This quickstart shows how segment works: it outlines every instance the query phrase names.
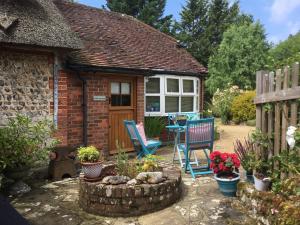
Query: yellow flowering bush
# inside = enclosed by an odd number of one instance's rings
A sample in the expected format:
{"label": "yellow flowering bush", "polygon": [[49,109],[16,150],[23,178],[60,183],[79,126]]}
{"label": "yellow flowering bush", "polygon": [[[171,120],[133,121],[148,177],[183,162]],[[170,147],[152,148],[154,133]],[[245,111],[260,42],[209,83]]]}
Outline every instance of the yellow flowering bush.
{"label": "yellow flowering bush", "polygon": [[231,110],[233,118],[232,118],[235,123],[238,123],[246,121],[255,119],[256,115],[256,110],[255,105],[253,101],[255,97],[256,94],[255,91],[247,91],[243,93],[235,97],[234,97]]}

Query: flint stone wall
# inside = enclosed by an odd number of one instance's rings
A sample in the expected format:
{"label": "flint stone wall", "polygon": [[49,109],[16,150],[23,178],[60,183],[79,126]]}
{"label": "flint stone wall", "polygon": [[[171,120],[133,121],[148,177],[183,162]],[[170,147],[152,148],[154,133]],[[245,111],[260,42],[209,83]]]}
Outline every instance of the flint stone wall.
{"label": "flint stone wall", "polygon": [[169,206],[179,200],[181,193],[181,171],[176,167],[163,168],[163,173],[169,178],[165,181],[158,184],[143,184],[132,186],[126,184],[112,185],[108,185],[97,182],[94,183],[85,181],[82,176],[80,179],[79,204],[82,209],[89,213],[105,216],[121,216],[123,217],[136,216],[160,210]]}
{"label": "flint stone wall", "polygon": [[53,75],[53,58],[49,55],[19,52],[15,52],[12,50],[0,50],[0,126],[6,124],[9,118],[13,117],[18,113],[27,115],[35,120],[43,118],[50,115],[50,102],[53,101],[53,91],[50,90],[49,85],[49,81]]}

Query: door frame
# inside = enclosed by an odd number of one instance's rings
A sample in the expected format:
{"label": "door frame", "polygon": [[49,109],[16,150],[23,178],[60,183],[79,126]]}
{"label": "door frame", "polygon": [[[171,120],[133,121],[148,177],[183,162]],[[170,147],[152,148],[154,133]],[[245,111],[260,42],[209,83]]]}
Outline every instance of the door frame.
{"label": "door frame", "polygon": [[[118,153],[117,150],[112,150],[111,142],[111,138],[112,136],[111,132],[113,132],[113,128],[111,126],[111,112],[116,111],[128,110],[132,110],[133,112],[133,118],[136,122],[137,114],[137,79],[136,77],[128,76],[118,76],[120,77],[116,77],[110,78],[108,80],[108,93],[109,101],[108,114],[109,122],[108,120],[109,126],[108,125],[109,130],[108,141],[109,145],[109,149],[108,150],[109,154],[113,154]],[[127,82],[131,84],[131,106],[111,106],[111,83],[113,82]],[[133,145],[131,148],[123,149],[126,151],[124,152],[129,152],[134,151]]]}

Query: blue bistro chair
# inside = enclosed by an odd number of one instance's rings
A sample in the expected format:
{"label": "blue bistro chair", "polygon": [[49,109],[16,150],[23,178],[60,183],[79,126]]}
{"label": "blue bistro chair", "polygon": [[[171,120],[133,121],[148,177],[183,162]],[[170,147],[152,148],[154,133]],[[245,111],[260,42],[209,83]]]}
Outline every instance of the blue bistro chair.
{"label": "blue bistro chair", "polygon": [[[168,125],[176,125],[176,117],[179,116],[185,116],[187,120],[198,120],[203,117],[201,113],[169,113],[168,116]],[[175,152],[174,150],[173,161],[178,160],[180,164],[180,165],[183,169],[185,165],[185,156],[183,151],[182,150],[182,149],[177,148],[177,159],[175,159]],[[181,133],[185,133],[185,129],[177,130],[172,129],[168,129],[168,139],[170,142],[170,136],[172,133],[175,140],[176,136],[178,137],[177,144],[180,144]],[[199,166],[199,163],[195,151],[193,155],[194,159],[192,160],[190,160],[190,164],[194,164],[198,166]],[[176,132],[179,132],[179,135],[176,135]]]}
{"label": "blue bistro chair", "polygon": [[[202,113],[168,113],[168,125],[175,125],[176,117],[180,115],[181,116],[186,116],[187,120],[197,120],[202,118]],[[174,138],[175,137],[174,132],[173,130],[169,130],[168,133],[168,141],[170,141],[170,137],[173,132],[173,134]]]}
{"label": "blue bistro chair", "polygon": [[136,127],[136,125],[135,121],[131,120],[132,121],[124,120],[124,123],[127,131],[137,153],[137,156],[139,159],[143,157],[144,156],[151,154],[154,154],[159,147],[160,147],[162,143],[160,141],[156,140],[148,140],[147,138],[147,144],[145,145]]}
{"label": "blue bistro chair", "polygon": [[[203,119],[191,121],[188,120],[186,124],[186,139],[184,144],[180,144],[177,148],[184,152],[185,156],[185,172],[191,173],[194,180],[197,175],[211,174],[213,172],[210,168],[210,163],[209,154],[213,151],[214,133],[214,118],[207,118]],[[203,151],[205,155],[206,161],[205,165],[200,165],[195,166],[191,164],[191,154],[197,151]]]}

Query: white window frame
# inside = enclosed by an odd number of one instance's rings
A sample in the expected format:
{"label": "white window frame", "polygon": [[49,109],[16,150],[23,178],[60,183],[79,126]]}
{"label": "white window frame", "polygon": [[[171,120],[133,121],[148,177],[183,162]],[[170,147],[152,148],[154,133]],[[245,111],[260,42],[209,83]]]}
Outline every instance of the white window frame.
{"label": "white window frame", "polygon": [[[194,103],[192,112],[184,112],[186,113],[199,112],[200,98],[200,78],[188,76],[179,76],[163,74],[164,75],[157,75],[149,77],[144,79],[145,84],[144,87],[145,87],[144,94],[144,110],[145,116],[166,116],[170,113],[173,113],[171,112],[165,112],[165,98],[166,96],[173,97],[179,97],[179,114],[181,111],[181,97],[193,97],[193,103]],[[160,111],[158,112],[147,112],[146,109],[146,97],[149,96],[160,96]],[[148,78],[160,78],[160,93],[146,93],[146,83]],[[179,81],[179,92],[167,92],[167,79],[170,79],[168,78],[174,79],[178,79]],[[192,93],[184,93],[183,90],[183,80],[193,80],[194,88],[194,92]],[[197,91],[197,80],[198,82],[198,94]],[[198,96],[198,101],[197,99]]]}
{"label": "white window frame", "polygon": [[[182,77],[181,80],[182,91],[182,95],[187,96],[191,96],[192,94],[192,96],[196,95],[196,85],[197,81],[196,83],[197,80],[193,78],[188,78]],[[184,86],[183,83],[184,80],[189,80],[193,81],[193,90],[195,91],[191,92],[184,92],[183,87]]]}
{"label": "white window frame", "polygon": [[[177,96],[181,95],[181,81],[180,77],[176,76],[172,76],[168,75],[170,76],[165,76],[165,95],[172,96]],[[167,89],[167,81],[168,83],[167,79],[174,79],[178,80],[179,87],[178,92],[168,92]]]}

